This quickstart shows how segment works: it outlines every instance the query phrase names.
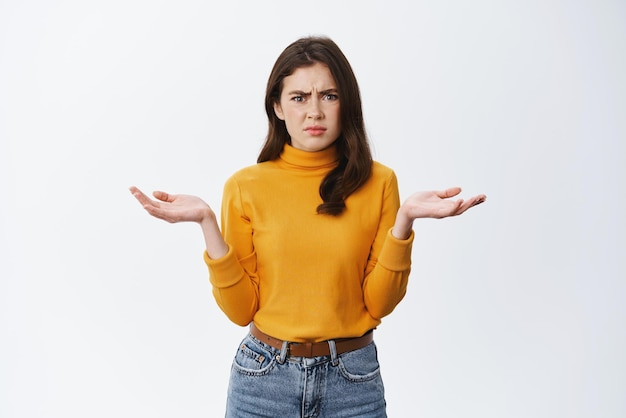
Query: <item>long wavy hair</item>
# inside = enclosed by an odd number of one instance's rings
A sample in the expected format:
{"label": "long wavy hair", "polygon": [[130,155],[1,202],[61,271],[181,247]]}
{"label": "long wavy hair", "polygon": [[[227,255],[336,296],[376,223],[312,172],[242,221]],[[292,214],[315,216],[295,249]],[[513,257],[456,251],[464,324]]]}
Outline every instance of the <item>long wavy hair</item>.
{"label": "long wavy hair", "polygon": [[325,176],[319,187],[319,193],[323,201],[316,209],[319,214],[341,215],[345,208],[345,199],[358,189],[369,179],[372,169],[372,157],[363,119],[360,93],[357,81],[351,66],[339,47],[331,39],[324,37],[304,37],[290,44],[280,55],[275,63],[268,80],[265,98],[265,107],[269,124],[267,136],[256,162],[273,160],[279,157],[286,143],[290,143],[290,138],[284,121],[278,118],[274,110],[274,105],[280,102],[284,78],[292,74],[296,69],[322,63],[328,67],[336,83],[340,102],[340,116],[342,132],[335,142],[339,157],[338,165]]}

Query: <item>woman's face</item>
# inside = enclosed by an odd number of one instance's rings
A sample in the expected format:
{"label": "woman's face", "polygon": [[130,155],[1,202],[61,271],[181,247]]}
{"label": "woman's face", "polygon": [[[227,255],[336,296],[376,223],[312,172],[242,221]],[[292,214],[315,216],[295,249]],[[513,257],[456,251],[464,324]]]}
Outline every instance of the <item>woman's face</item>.
{"label": "woman's face", "polygon": [[335,81],[326,65],[318,62],[313,65],[296,69],[291,75],[284,78],[280,101],[274,104],[274,110],[277,117],[285,122],[287,130],[291,138],[291,144],[294,148],[310,152],[319,151],[327,148],[332,145],[341,133],[340,100]]}

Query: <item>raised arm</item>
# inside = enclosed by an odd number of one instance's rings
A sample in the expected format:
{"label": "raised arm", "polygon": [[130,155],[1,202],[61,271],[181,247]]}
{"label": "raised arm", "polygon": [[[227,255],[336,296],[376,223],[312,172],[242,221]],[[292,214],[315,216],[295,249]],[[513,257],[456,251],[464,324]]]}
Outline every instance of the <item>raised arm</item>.
{"label": "raised arm", "polygon": [[154,217],[164,220],[170,223],[187,222],[194,222],[199,224],[202,229],[205,241],[207,254],[212,259],[217,259],[224,256],[228,251],[228,247],[221,234],[214,211],[210,207],[210,206],[197,196],[185,195],[173,195],[160,191],[156,191],[152,194],[156,200],[150,198],[137,188],[133,186],[129,188],[133,195],[148,213]]}
{"label": "raised arm", "polygon": [[413,240],[412,229],[413,221],[418,218],[441,218],[459,215],[468,209],[487,200],[485,195],[479,195],[468,199],[450,200],[449,198],[458,195],[462,189],[456,187],[441,191],[429,191],[414,193],[400,207],[397,187],[394,180],[389,189],[390,202],[389,211],[383,212],[382,224],[389,225],[393,223],[393,227],[390,232],[388,228],[381,228],[378,235],[382,238],[383,234],[387,235],[383,246],[375,243],[368,265],[368,269],[364,283],[364,298],[366,307],[372,316],[376,318],[381,318],[389,314],[404,296],[411,264],[411,245]]}
{"label": "raised arm", "polygon": [[486,196],[482,194],[466,199],[451,200],[450,198],[458,195],[461,191],[461,187],[454,187],[445,190],[437,191],[425,191],[414,193],[405,201],[397,212],[395,224],[392,230],[392,235],[399,239],[405,239],[410,236],[414,220],[418,218],[442,218],[460,215],[470,208],[486,201]]}

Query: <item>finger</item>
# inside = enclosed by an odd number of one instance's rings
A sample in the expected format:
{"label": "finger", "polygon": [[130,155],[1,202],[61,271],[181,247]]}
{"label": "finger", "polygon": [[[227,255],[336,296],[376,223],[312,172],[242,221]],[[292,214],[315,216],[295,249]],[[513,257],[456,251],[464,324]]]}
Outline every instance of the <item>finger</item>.
{"label": "finger", "polygon": [[453,187],[445,190],[436,192],[437,196],[443,198],[447,198],[452,197],[457,195],[461,192],[461,188],[459,187]]}
{"label": "finger", "polygon": [[153,196],[157,199],[161,201],[167,202],[171,202],[174,200],[175,196],[162,191],[153,191]]}
{"label": "finger", "polygon": [[131,186],[130,188],[129,186],[129,190],[133,196],[136,196],[138,194],[143,194],[141,190],[134,186]]}
{"label": "finger", "polygon": [[150,205],[154,205],[155,203],[139,189],[133,186],[129,189],[133,195],[143,206]]}
{"label": "finger", "polygon": [[478,205],[482,203],[486,200],[486,196],[484,195],[478,195],[468,200],[468,203],[466,210],[474,206]]}
{"label": "finger", "polygon": [[458,214],[462,213],[461,211],[465,210],[464,208],[467,204],[467,202],[463,199],[459,199],[454,203],[456,203],[454,211],[452,216],[458,215]]}
{"label": "finger", "polygon": [[486,201],[486,195],[483,194],[481,195],[476,196],[472,205],[473,206],[475,206],[482,203]]}
{"label": "finger", "polygon": [[455,215],[459,215],[463,213],[468,210],[468,209],[473,207],[484,202],[486,198],[486,196],[482,195],[480,195],[466,201],[465,204],[460,207]]}

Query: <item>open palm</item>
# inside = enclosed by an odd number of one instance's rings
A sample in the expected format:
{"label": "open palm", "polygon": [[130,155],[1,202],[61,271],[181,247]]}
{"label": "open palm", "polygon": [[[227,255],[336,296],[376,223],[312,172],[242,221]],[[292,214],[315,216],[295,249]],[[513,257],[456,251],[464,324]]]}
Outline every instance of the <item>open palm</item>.
{"label": "open palm", "polygon": [[197,196],[187,195],[171,195],[165,192],[157,191],[152,194],[156,200],[151,199],[140,190],[134,186],[129,189],[133,195],[142,205],[149,214],[155,217],[171,223],[184,222],[195,222],[200,223],[209,216],[213,216],[213,212],[209,205]]}
{"label": "open palm", "polygon": [[456,196],[462,191],[458,186],[441,191],[423,191],[415,193],[408,198],[402,206],[402,210],[407,217],[411,219],[424,218],[442,218],[459,215],[472,207],[485,201],[486,196],[481,194],[467,199],[461,199],[453,200],[449,198]]}

